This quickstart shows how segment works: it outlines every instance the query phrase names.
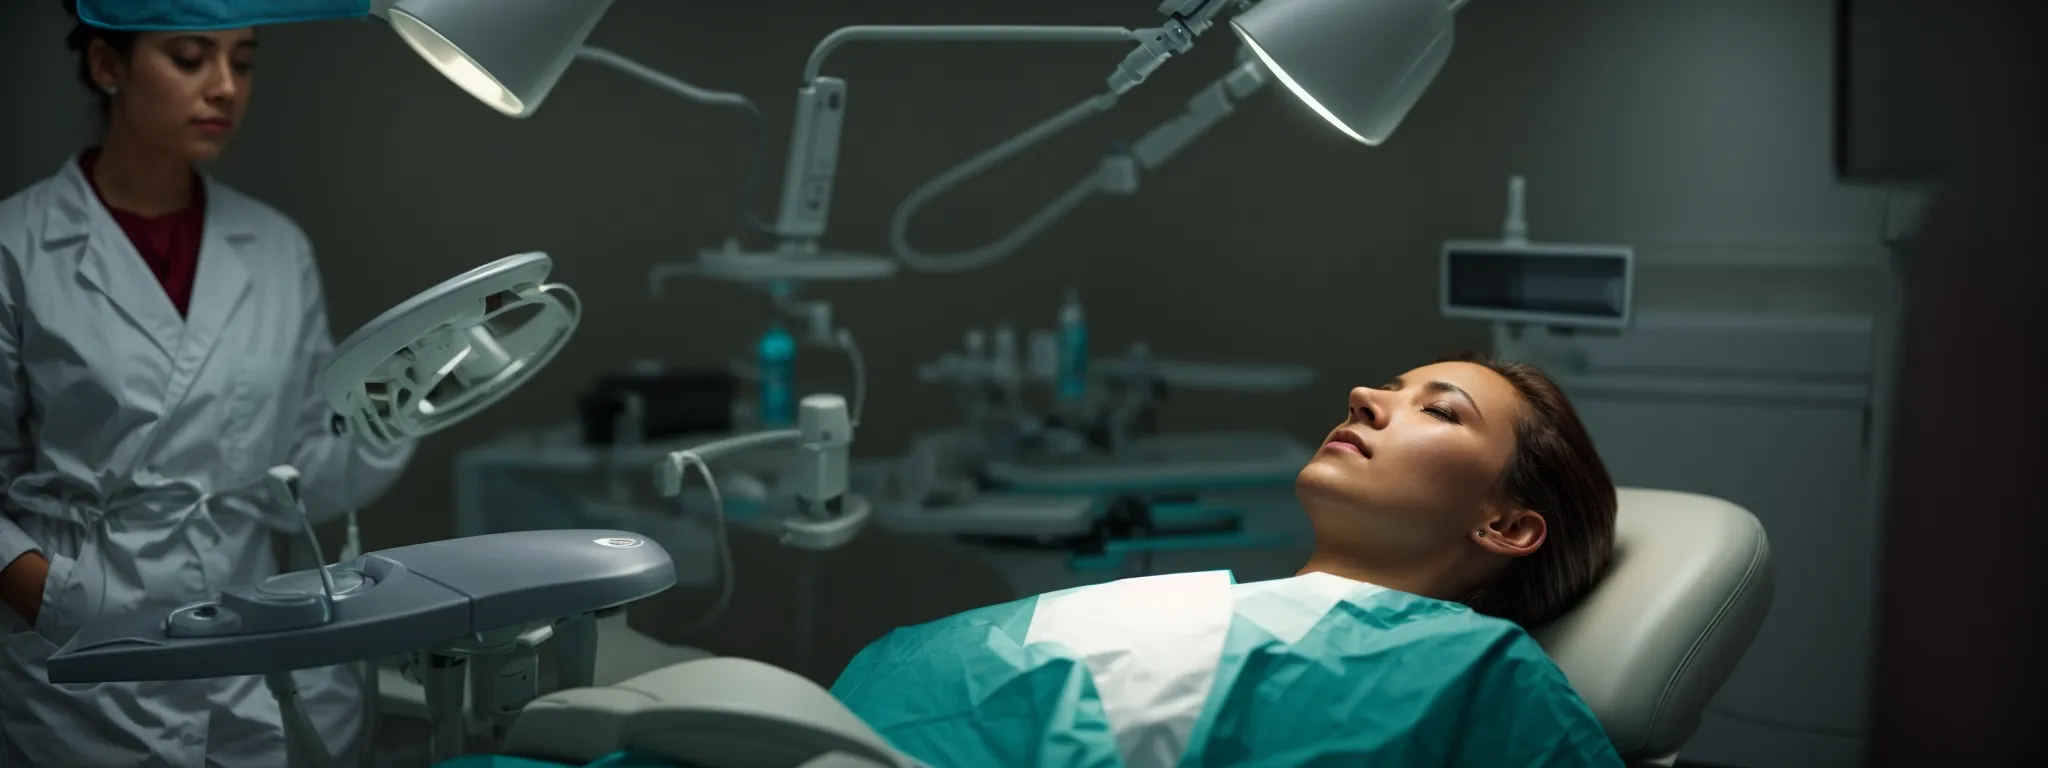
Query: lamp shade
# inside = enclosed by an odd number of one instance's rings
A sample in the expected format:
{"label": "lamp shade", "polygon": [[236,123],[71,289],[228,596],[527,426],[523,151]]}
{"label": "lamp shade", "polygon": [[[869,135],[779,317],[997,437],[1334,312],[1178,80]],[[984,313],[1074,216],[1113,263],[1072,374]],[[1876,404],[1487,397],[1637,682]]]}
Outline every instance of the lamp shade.
{"label": "lamp shade", "polygon": [[1317,113],[1347,135],[1370,146],[1383,142],[1396,128],[1439,72],[1452,47],[1454,10],[1446,0],[1266,0],[1235,17],[1230,25],[1279,81]]}
{"label": "lamp shade", "polygon": [[458,86],[496,110],[513,117],[525,117],[534,113],[610,6],[613,0],[397,0],[386,10],[385,18],[407,44]]}

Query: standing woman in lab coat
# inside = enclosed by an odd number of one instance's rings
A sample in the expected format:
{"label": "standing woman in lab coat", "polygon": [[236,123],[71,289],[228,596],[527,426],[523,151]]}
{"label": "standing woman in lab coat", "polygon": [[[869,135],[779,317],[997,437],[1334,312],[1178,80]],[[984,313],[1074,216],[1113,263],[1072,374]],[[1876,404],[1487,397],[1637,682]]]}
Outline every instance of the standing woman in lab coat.
{"label": "standing woman in lab coat", "polygon": [[[0,202],[0,507],[0,615],[0,766],[88,768],[279,768],[286,764],[278,708],[258,677],[61,687],[47,682],[46,659],[89,621],[144,606],[205,600],[224,587],[260,580],[279,571],[270,533],[297,530],[294,517],[261,504],[265,470],[284,463],[299,469],[307,509],[318,524],[368,503],[388,487],[410,456],[410,446],[383,453],[340,432],[314,381],[333,353],[320,279],[306,236],[287,216],[195,170],[222,152],[246,111],[257,50],[255,30],[121,33],[80,25],[70,36],[85,84],[103,99],[104,137],[43,180]],[[299,672],[307,712],[337,757],[352,760],[363,712],[355,666]]]}

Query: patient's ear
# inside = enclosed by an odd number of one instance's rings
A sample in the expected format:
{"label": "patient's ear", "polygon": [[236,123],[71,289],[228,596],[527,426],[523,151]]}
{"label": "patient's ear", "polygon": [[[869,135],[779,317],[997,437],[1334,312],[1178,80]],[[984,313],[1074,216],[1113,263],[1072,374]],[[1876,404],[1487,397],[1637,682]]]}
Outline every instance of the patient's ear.
{"label": "patient's ear", "polygon": [[1512,557],[1520,557],[1534,553],[1544,541],[1547,533],[1547,524],[1541,514],[1533,510],[1517,507],[1511,507],[1491,517],[1472,534],[1472,539],[1483,548],[1496,554]]}

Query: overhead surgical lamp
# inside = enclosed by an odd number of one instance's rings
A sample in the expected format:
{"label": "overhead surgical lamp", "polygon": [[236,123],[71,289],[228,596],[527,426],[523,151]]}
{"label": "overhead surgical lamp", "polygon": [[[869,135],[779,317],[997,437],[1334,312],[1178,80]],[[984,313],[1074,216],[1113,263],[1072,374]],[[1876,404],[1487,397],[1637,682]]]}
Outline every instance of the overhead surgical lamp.
{"label": "overhead surgical lamp", "polygon": [[1234,31],[1274,76],[1305,104],[1347,136],[1372,146],[1386,140],[1423,94],[1448,58],[1453,42],[1453,13],[1468,0],[1267,0],[1245,11],[1230,21]]}
{"label": "overhead surgical lamp", "polygon": [[581,48],[584,41],[612,4],[612,0],[417,0],[379,0],[373,5],[372,14],[381,14],[410,47],[456,85],[490,107],[517,119],[534,114]]}
{"label": "overhead surgical lamp", "polygon": [[[1142,29],[1082,26],[853,26],[834,31],[815,47],[803,74],[778,219],[770,226],[747,214],[749,225],[780,240],[772,252],[748,252],[735,241],[701,251],[694,272],[741,282],[872,279],[893,275],[897,261],[917,269],[951,271],[982,265],[1009,254],[1092,194],[1134,192],[1136,171],[1160,163],[1231,111],[1231,103],[1259,89],[1270,75],[1341,132],[1369,146],[1387,140],[1439,71],[1452,49],[1454,14],[1467,0],[1163,0],[1164,25]],[[824,60],[833,50],[856,41],[993,42],[1098,42],[1138,44],[1107,78],[1108,90],[955,167],[905,198],[892,228],[893,259],[821,251],[835,180],[847,94],[846,81],[820,75]],[[987,247],[938,258],[910,248],[905,233],[910,216],[929,199],[1087,117],[1106,111],[1171,57],[1191,50],[1194,40],[1229,10],[1241,11],[1229,23],[1257,65],[1238,67],[1190,104],[1189,114],[1155,130],[1147,155],[1113,158],[1007,235]],[[533,114],[570,60],[580,57],[603,63],[687,98],[747,108],[758,120],[759,110],[739,95],[707,91],[651,70],[615,53],[585,46],[584,41],[612,0],[379,0],[374,13],[385,18],[412,47],[467,91],[505,114],[521,118]]]}

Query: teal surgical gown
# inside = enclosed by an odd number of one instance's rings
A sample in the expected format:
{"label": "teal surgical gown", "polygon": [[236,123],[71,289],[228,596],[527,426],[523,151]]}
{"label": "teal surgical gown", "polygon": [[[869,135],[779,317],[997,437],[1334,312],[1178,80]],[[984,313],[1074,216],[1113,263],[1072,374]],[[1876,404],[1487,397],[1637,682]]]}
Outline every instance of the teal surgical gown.
{"label": "teal surgical gown", "polygon": [[895,747],[934,767],[1033,766],[1193,768],[1199,766],[1621,766],[1600,723],[1541,648],[1519,626],[1453,604],[1319,574],[1237,585],[1225,571],[1132,579],[1041,595],[894,631],[857,654],[831,691]]}

